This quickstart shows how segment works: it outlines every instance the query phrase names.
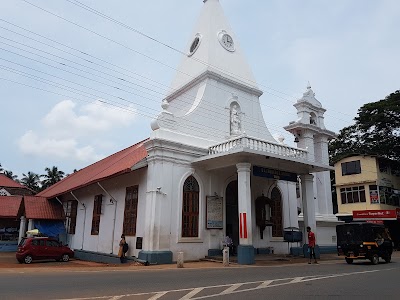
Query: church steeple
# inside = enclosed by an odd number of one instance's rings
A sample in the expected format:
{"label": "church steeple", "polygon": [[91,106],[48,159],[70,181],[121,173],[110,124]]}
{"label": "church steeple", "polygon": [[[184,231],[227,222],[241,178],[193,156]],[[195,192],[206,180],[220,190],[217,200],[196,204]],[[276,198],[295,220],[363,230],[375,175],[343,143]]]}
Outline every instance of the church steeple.
{"label": "church steeple", "polygon": [[225,17],[221,6],[218,0],[205,0],[200,16],[186,49],[188,53],[183,58],[175,78],[172,84],[172,89],[168,96],[164,99],[161,114],[152,122],[153,136],[169,138],[173,131],[175,140],[203,147],[245,135],[259,140],[276,142],[270,133],[264,121],[259,99],[263,92],[258,88],[250,68],[246,61],[240,48],[238,40]]}
{"label": "church steeple", "polygon": [[203,0],[204,4],[199,18],[186,46],[187,56],[183,57],[179,68],[171,87],[173,91],[177,90],[205,72],[210,71],[253,88],[257,88],[256,81],[249,66],[246,61],[235,35],[224,14],[219,0]]}

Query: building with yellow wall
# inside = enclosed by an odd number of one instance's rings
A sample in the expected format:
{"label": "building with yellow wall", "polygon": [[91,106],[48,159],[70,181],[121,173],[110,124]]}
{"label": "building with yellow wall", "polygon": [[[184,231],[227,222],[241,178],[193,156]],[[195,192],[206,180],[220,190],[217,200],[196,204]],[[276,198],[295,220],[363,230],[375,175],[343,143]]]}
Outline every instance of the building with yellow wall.
{"label": "building with yellow wall", "polygon": [[345,158],[339,161],[334,165],[335,169],[335,174],[338,209],[337,217],[351,217],[354,210],[387,210],[394,209],[400,206],[400,174],[394,170],[392,162],[388,160],[374,156],[359,155]]}

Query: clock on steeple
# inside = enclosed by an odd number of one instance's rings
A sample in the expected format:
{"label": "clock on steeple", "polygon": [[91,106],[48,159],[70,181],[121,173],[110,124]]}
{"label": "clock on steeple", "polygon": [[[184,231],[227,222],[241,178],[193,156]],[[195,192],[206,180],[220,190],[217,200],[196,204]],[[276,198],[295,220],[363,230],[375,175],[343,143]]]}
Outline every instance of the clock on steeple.
{"label": "clock on steeple", "polygon": [[235,50],[235,45],[232,37],[224,30],[222,30],[218,35],[218,39],[221,45],[227,50],[231,52],[234,52]]}

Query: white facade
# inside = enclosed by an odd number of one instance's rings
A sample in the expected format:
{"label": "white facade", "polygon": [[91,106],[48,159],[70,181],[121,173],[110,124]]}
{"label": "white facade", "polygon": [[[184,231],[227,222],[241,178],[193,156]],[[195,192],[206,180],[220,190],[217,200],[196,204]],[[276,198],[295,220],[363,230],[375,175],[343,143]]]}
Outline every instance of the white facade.
{"label": "white facade", "polygon": [[[171,87],[170,95],[162,101],[162,112],[151,124],[152,134],[145,144],[148,155],[141,169],[76,190],[59,197],[64,201],[75,199],[79,201],[75,235],[69,235],[69,243],[73,248],[104,253],[118,253],[118,244],[123,226],[126,187],[139,185],[136,236],[126,238],[130,246],[129,255],[139,256],[144,255],[151,260],[158,255],[172,254],[172,260],[177,260],[177,251],[183,251],[186,260],[204,258],[210,249],[221,249],[221,242],[229,230],[238,248],[238,259],[240,263],[251,264],[254,259],[254,248],[274,247],[275,253],[288,253],[288,244],[283,239],[282,229],[290,227],[299,228],[299,220],[297,212],[296,179],[298,174],[302,179],[302,188],[304,217],[300,217],[301,225],[319,226],[321,221],[329,221],[332,213],[327,146],[328,135],[323,125],[323,110],[321,104],[313,116],[318,123],[320,135],[317,139],[305,130],[298,148],[289,147],[275,141],[265,124],[261,110],[259,98],[262,94],[258,87],[232,30],[225,18],[218,0],[205,0],[203,9],[188,46],[188,55],[184,57]],[[183,237],[183,189],[185,182],[190,176],[194,177],[199,187],[198,234],[193,237]],[[219,229],[206,229],[206,196],[220,195],[223,200],[223,227]],[[270,201],[265,210],[269,217],[273,215],[275,225],[265,227],[261,238],[260,229],[256,222],[257,211],[255,201],[263,195]],[[104,195],[99,235],[91,235],[91,225],[93,210],[93,197],[100,193]],[[329,246],[335,243],[326,229],[317,230],[317,241]],[[299,115],[304,124],[311,122],[303,106]],[[143,237],[143,249],[135,249],[136,237]],[[263,169],[261,173],[256,171],[255,167]],[[318,184],[314,184],[313,178],[318,178]],[[318,107],[315,103],[310,103],[311,107]]]}
{"label": "white facade", "polygon": [[[307,89],[302,98],[297,101],[294,105],[297,110],[298,120],[289,124],[284,128],[295,135],[295,140],[299,148],[307,149],[310,160],[321,162],[327,165],[329,164],[328,147],[328,141],[336,136],[334,133],[326,129],[324,123],[324,116],[325,110],[315,96],[310,84],[308,84]],[[316,232],[319,245],[331,245],[336,243],[336,226],[339,222],[333,213],[333,208],[330,175],[330,171],[324,171],[320,172],[312,172],[313,177],[312,181],[314,193],[310,196],[315,203],[312,214],[316,216],[313,222],[313,226],[315,221]],[[304,217],[307,212],[308,206],[303,204],[302,212],[299,216],[300,225],[304,228]],[[300,185],[304,188],[304,184]]]}

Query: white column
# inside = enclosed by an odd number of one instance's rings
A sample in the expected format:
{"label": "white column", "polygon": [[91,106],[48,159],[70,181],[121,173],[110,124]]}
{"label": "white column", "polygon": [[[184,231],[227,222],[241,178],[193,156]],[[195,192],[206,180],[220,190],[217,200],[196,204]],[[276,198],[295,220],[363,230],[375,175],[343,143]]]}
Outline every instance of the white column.
{"label": "white column", "polygon": [[[33,219],[29,219],[28,222],[28,231],[34,229],[34,221],[33,223],[34,220]],[[32,237],[32,235],[27,235],[30,237]]]}
{"label": "white column", "polygon": [[158,244],[159,226],[157,226],[158,221],[157,214],[157,197],[158,195],[156,191],[157,186],[157,180],[156,163],[154,160],[149,162],[148,167],[148,184],[147,186],[148,190],[146,196],[146,206],[145,229],[145,235],[143,241],[143,249],[147,251],[151,251],[158,250]]}
{"label": "white column", "polygon": [[307,149],[308,153],[308,160],[311,161],[315,161],[315,154],[314,141],[314,137],[313,132],[310,132],[306,130],[302,130],[301,137],[300,135],[299,140],[298,147],[305,149]]}
{"label": "white column", "polygon": [[19,243],[25,235],[26,229],[26,220],[25,216],[21,216],[20,221],[19,235],[18,242]]}
{"label": "white column", "polygon": [[143,239],[143,250],[148,251],[164,251],[169,250],[171,234],[170,233],[171,211],[171,197],[172,191],[175,187],[171,173],[165,173],[173,169],[172,164],[169,164],[160,160],[151,159],[148,164],[148,179],[146,197],[145,235]]}
{"label": "white column", "polygon": [[317,230],[316,229],[315,206],[313,187],[313,175],[301,175],[302,193],[303,212],[304,220],[304,227],[310,226],[313,231]]}
{"label": "white column", "polygon": [[328,171],[323,171],[325,172],[320,172],[315,174],[316,178],[317,190],[318,208],[318,212],[323,215],[332,215],[333,213],[332,195],[331,188],[330,172]]}
{"label": "white column", "polygon": [[[332,197],[331,188],[330,171],[325,171],[321,172],[315,174],[316,178],[318,207],[318,212],[323,215],[332,215],[333,213]],[[327,137],[323,136],[319,138],[318,147],[319,156],[321,157],[321,162],[329,166],[328,142]]]}
{"label": "white column", "polygon": [[239,245],[252,245],[252,223],[251,196],[250,177],[251,163],[239,163],[236,164],[238,176],[238,199],[239,221]]}

